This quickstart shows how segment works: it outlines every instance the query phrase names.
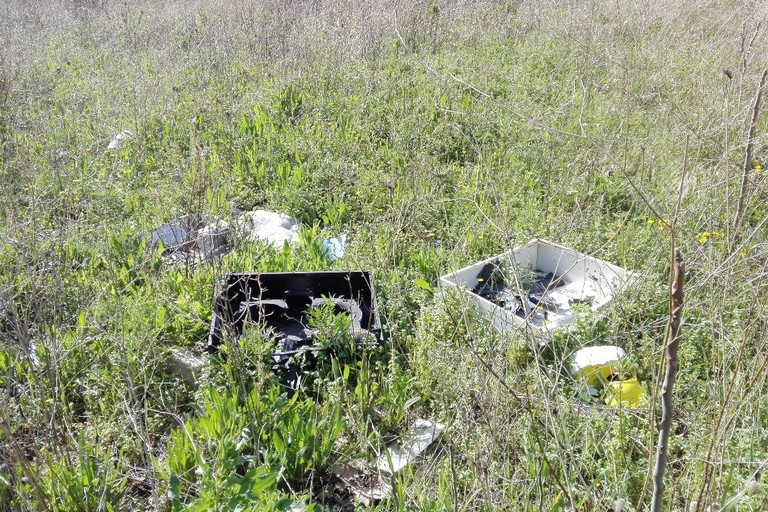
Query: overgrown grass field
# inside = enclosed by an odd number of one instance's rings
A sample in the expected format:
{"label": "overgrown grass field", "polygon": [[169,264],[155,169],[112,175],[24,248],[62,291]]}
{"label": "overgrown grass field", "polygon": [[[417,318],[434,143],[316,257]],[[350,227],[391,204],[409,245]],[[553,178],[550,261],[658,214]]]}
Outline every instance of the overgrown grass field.
{"label": "overgrown grass field", "polygon": [[[0,0],[0,510],[351,510],[364,504],[329,494],[332,466],[369,464],[419,417],[445,423],[446,431],[428,453],[393,477],[390,497],[367,507],[378,510],[647,510],[650,502],[666,338],[671,249],[680,246],[686,261],[685,304],[665,500],[667,510],[768,509],[768,336],[766,157],[768,126],[758,95],[768,49],[768,3],[747,1],[378,0],[371,2],[265,0],[152,2],[145,0]],[[207,364],[196,386],[189,387],[167,362],[171,348],[202,348],[210,326],[214,289],[225,273],[327,269],[371,269],[385,331],[381,347],[322,357],[309,386],[289,399],[268,366],[271,343],[257,332],[232,341]],[[460,297],[436,292],[438,277],[536,238],[542,237],[633,270],[640,279],[598,314],[587,316],[540,352],[523,336],[500,336],[485,317]],[[229,220],[238,212],[256,208],[284,212],[302,221],[301,241],[281,250],[262,243],[239,243],[231,253],[208,263],[167,265],[146,234],[170,219],[196,211]],[[564,369],[564,361],[577,347],[616,344],[630,352],[649,399],[640,409],[585,414],[575,407],[579,388]],[[331,263],[321,250],[322,239],[347,233],[346,257]],[[335,318],[318,319],[329,341],[345,337]],[[126,129],[133,134],[110,150],[110,141]]]}

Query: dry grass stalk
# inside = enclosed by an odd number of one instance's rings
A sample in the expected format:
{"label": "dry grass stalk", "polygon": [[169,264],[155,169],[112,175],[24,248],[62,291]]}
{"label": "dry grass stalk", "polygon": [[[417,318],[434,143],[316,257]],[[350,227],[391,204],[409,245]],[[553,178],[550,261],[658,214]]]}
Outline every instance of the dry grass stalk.
{"label": "dry grass stalk", "polygon": [[670,286],[670,295],[668,341],[665,349],[667,362],[666,370],[662,390],[662,416],[657,447],[655,466],[653,472],[654,489],[652,499],[651,511],[661,512],[664,492],[664,472],[667,461],[667,449],[670,432],[673,409],[672,404],[672,393],[678,367],[678,352],[683,303],[683,292],[684,264],[682,254],[679,248],[674,248],[672,279]]}

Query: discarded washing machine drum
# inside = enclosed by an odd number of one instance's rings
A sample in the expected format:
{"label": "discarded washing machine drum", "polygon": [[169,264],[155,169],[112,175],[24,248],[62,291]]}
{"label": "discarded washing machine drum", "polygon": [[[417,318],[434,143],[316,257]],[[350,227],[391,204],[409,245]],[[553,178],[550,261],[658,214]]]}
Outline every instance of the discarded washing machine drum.
{"label": "discarded washing machine drum", "polygon": [[300,272],[245,274],[228,274],[223,281],[220,291],[215,300],[212,322],[207,350],[215,353],[226,337],[239,337],[247,324],[259,325],[275,339],[276,344],[273,356],[276,366],[289,367],[291,358],[306,347],[312,347],[312,339],[316,331],[309,324],[311,309],[332,303],[335,314],[348,314],[351,320],[350,337],[360,343],[381,341],[381,325],[371,273],[367,271],[327,271],[323,272]]}

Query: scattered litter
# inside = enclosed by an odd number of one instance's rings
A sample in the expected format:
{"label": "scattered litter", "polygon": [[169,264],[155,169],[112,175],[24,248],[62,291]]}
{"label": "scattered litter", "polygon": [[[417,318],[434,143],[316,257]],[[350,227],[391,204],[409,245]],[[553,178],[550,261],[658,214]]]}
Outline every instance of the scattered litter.
{"label": "scattered litter", "polygon": [[392,476],[412,462],[430,446],[441,434],[446,427],[442,424],[422,419],[417,419],[405,436],[402,442],[390,444],[385,452],[376,459],[376,473],[368,470],[365,463],[361,461],[353,461],[349,464],[332,467],[331,472],[337,481],[333,487],[336,492],[347,490],[365,507],[371,506],[387,498],[392,493]]}
{"label": "scattered litter", "polygon": [[151,240],[152,244],[162,243],[166,251],[173,252],[184,249],[192,240],[190,236],[189,225],[188,220],[191,216],[185,216],[175,219],[153,230],[151,234]]}
{"label": "scattered litter", "polygon": [[586,381],[590,398],[596,400],[600,400],[610,407],[622,407],[637,408],[644,393],[643,389],[634,371],[625,359],[626,353],[621,347],[609,346],[603,346],[585,347],[573,353],[569,360],[571,374]]}
{"label": "scattered litter", "polygon": [[190,350],[185,348],[175,348],[170,351],[168,362],[172,370],[178,374],[188,386],[195,387],[201,372],[207,361],[203,358],[196,355]]}
{"label": "scattered litter", "polygon": [[401,443],[395,443],[389,446],[386,452],[379,456],[376,463],[378,469],[391,475],[399,471],[411,462],[427,449],[443,432],[446,427],[442,424],[423,419],[418,419],[414,423],[405,436]]}
{"label": "scattered litter", "polygon": [[230,250],[229,239],[230,231],[229,226],[225,221],[217,220],[208,224],[198,231],[196,240],[201,259],[204,261],[209,261],[219,256],[226,254]]}
{"label": "scattered litter", "polygon": [[240,337],[248,324],[258,326],[263,329],[274,339],[273,368],[280,371],[284,385],[294,391],[298,389],[301,369],[294,358],[301,352],[317,350],[313,345],[313,338],[317,331],[309,326],[309,312],[313,308],[332,304],[335,314],[345,313],[351,317],[350,336],[360,344],[380,341],[381,325],[371,273],[367,271],[328,271],[324,272],[302,272],[247,274],[230,274],[225,277],[215,301],[207,351],[215,353],[224,340],[225,331]]}
{"label": "scattered litter", "polygon": [[344,489],[348,489],[363,506],[368,507],[387,498],[392,492],[391,476],[387,474],[370,474],[363,469],[350,465],[336,466],[331,469],[331,473],[339,481],[336,485],[337,488]]}
{"label": "scattered litter", "polygon": [[197,213],[191,213],[174,219],[158,227],[151,232],[151,244],[162,243],[166,251],[170,253],[189,250],[194,244],[197,238],[197,234],[206,224],[213,219],[209,216]]}
{"label": "scattered litter", "polygon": [[337,237],[322,241],[322,250],[326,255],[330,262],[343,258],[345,254],[346,239],[347,237],[345,233]]}
{"label": "scattered litter", "polygon": [[209,261],[216,257],[226,254],[230,249],[230,232],[229,225],[225,222],[212,216],[196,213],[191,213],[174,219],[151,231],[150,240],[151,245],[162,244],[165,258],[167,263],[176,263],[184,261]]}
{"label": "scattered litter", "polygon": [[543,240],[535,239],[527,244],[440,278],[440,285],[467,289],[472,292],[469,296],[491,315],[494,325],[504,333],[511,328],[527,327],[543,344],[551,331],[573,322],[577,317],[580,308],[595,310],[607,304],[630,275],[626,270],[601,260]]}
{"label": "scattered litter", "polygon": [[264,210],[254,210],[242,213],[235,221],[234,226],[236,233],[247,241],[254,242],[259,240],[268,242],[278,249],[282,248],[285,244],[289,244],[299,241],[299,224],[297,219],[281,213]]}
{"label": "scattered litter", "polygon": [[[299,240],[299,224],[296,219],[285,214],[263,210],[254,210],[241,213],[231,225],[224,221],[215,217],[198,213],[187,214],[172,220],[152,230],[150,237],[150,244],[162,244],[164,248],[164,259],[169,263],[208,261],[226,254],[233,248],[233,242],[237,240],[252,242],[259,240],[267,242],[277,249],[282,249],[285,244],[292,244]],[[345,256],[346,233],[322,242],[322,249],[330,263]]]}
{"label": "scattered litter", "polygon": [[113,150],[119,147],[122,141],[133,137],[134,133],[129,130],[123,130],[114,136],[114,137],[107,147],[108,150]]}

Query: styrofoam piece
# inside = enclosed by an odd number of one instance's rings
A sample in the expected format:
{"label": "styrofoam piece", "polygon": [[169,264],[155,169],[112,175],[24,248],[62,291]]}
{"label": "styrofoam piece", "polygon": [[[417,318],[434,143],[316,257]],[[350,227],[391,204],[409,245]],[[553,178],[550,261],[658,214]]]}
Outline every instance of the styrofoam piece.
{"label": "styrofoam piece", "polygon": [[297,219],[281,213],[264,210],[255,210],[244,212],[235,222],[235,228],[237,232],[242,234],[247,240],[251,241],[262,240],[268,242],[278,249],[282,248],[286,244],[290,244],[299,240],[299,225]]}
{"label": "styrofoam piece", "polygon": [[590,367],[601,366],[611,363],[618,362],[621,358],[625,357],[626,353],[621,347],[607,345],[605,346],[600,346],[586,347],[578,350],[571,356],[572,364],[572,371],[575,373]]}
{"label": "styrofoam piece", "polygon": [[206,359],[200,357],[194,354],[191,350],[184,348],[174,348],[170,350],[169,361],[171,367],[189,386],[194,387],[198,378],[207,362]]}
{"label": "styrofoam piece", "polygon": [[[493,325],[505,334],[514,330],[527,329],[544,343],[552,331],[567,325],[576,320],[578,316],[572,306],[576,303],[582,303],[594,311],[607,304],[630,277],[630,272],[610,263],[542,239],[534,239],[529,243],[463,268],[439,279],[440,288],[451,287],[466,290],[469,298],[483,308],[490,315]],[[523,272],[539,271],[543,273],[553,273],[562,285],[551,289],[546,293],[547,298],[557,304],[557,308],[546,312],[532,309],[523,317],[471,292],[477,285],[478,276],[487,263],[507,264],[509,274],[504,276],[505,284],[513,295],[522,290]]]}
{"label": "styrofoam piece", "polygon": [[414,423],[405,436],[402,442],[393,444],[388,447],[387,451],[378,457],[376,462],[378,470],[392,474],[398,472],[415,459],[429,447],[441,434],[446,427],[442,424],[423,419],[418,419]]}

